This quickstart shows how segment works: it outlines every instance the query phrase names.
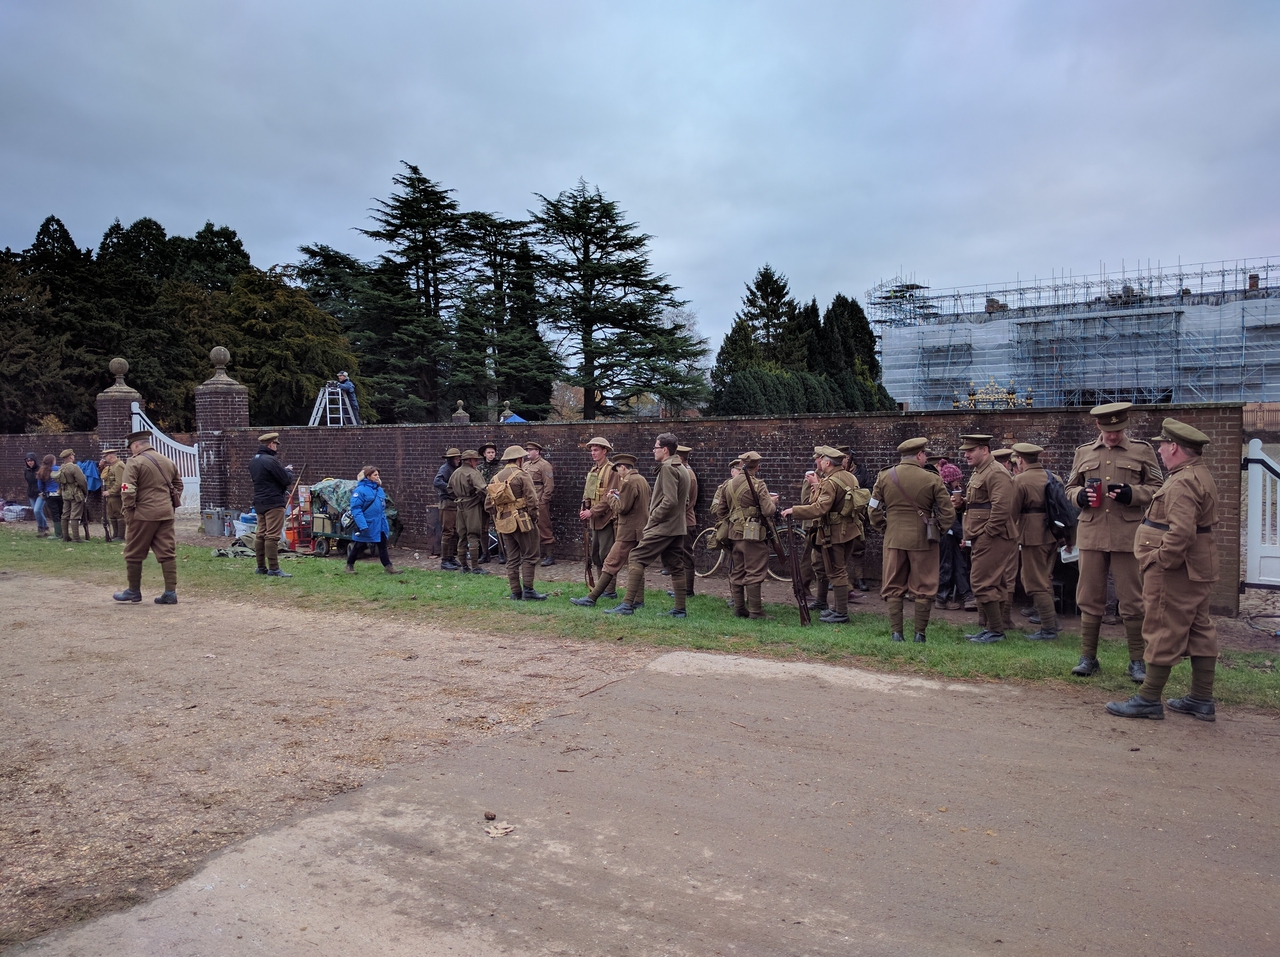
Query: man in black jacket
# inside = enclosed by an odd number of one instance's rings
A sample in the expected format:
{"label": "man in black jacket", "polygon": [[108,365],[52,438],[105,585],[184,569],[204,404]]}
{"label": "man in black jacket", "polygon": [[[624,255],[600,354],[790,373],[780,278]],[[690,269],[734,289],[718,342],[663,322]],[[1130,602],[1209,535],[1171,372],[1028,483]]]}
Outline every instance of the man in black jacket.
{"label": "man in black jacket", "polygon": [[248,466],[254,490],[253,506],[258,516],[255,543],[257,574],[285,578],[293,576],[280,570],[278,562],[278,544],[284,521],[285,509],[293,480],[287,469],[279,463],[276,457],[280,444],[277,431],[259,435],[260,448]]}

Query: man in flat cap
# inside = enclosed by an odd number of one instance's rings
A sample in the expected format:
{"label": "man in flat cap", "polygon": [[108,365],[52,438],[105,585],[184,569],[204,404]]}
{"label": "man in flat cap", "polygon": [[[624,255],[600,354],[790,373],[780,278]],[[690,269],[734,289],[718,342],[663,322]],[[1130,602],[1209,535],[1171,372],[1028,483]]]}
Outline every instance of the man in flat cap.
{"label": "man in flat cap", "polygon": [[1172,418],[1165,418],[1160,435],[1153,439],[1169,476],[1155,493],[1135,536],[1135,553],[1143,577],[1145,678],[1136,695],[1124,702],[1110,702],[1106,707],[1111,714],[1128,717],[1162,719],[1164,715],[1160,699],[1172,669],[1184,657],[1191,659],[1191,693],[1167,702],[1169,709],[1207,722],[1216,720],[1213,696],[1215,665],[1219,650],[1216,630],[1209,616],[1210,595],[1218,575],[1218,555],[1214,534],[1219,502],[1217,485],[1202,456],[1209,439],[1202,431]]}
{"label": "man in flat cap", "polygon": [[123,541],[125,534],[122,516],[120,487],[123,479],[124,466],[116,449],[106,449],[102,454],[101,476],[103,485],[104,517],[104,525],[109,529],[107,541]]}
{"label": "man in flat cap", "polygon": [[[77,543],[81,542],[80,529],[83,519],[85,505],[88,495],[87,481],[83,472],[77,464],[74,450],[67,448],[60,453],[61,466],[56,478],[60,487],[64,510],[63,517],[63,541]],[[86,526],[86,539],[88,534]]]}
{"label": "man in flat cap", "polygon": [[970,584],[979,606],[980,630],[965,637],[976,643],[992,643],[1004,639],[1004,604],[1011,601],[1007,584],[1007,571],[1010,553],[1017,550],[1017,525],[1013,511],[1014,486],[1012,477],[992,456],[990,446],[993,436],[984,434],[961,435],[961,450],[973,470],[964,496],[952,495],[952,502],[962,511],[965,540],[970,546]]}
{"label": "man in flat cap", "polygon": [[270,432],[259,436],[259,448],[247,467],[253,484],[253,507],[258,516],[255,540],[256,574],[284,578],[293,577],[278,567],[278,546],[284,523],[286,505],[290,494],[293,478],[288,471],[278,460],[277,455],[280,445],[279,432]]}
{"label": "man in flat cap", "polygon": [[1112,575],[1129,649],[1129,677],[1140,685],[1145,678],[1141,573],[1134,552],[1135,531],[1144,511],[1164,481],[1154,449],[1149,443],[1125,436],[1131,402],[1115,402],[1091,409],[1100,437],[1077,448],[1066,488],[1067,497],[1081,506],[1077,529],[1077,542],[1080,552],[1076,601],[1081,613],[1081,658],[1071,674],[1084,677],[1096,674],[1100,668],[1097,656],[1099,635],[1107,600],[1107,573]]}
{"label": "man in flat cap", "polygon": [[[939,587],[940,537],[954,522],[955,511],[945,485],[936,473],[928,469],[927,438],[917,436],[897,445],[900,463],[879,473],[868,504],[871,524],[884,533],[881,594],[889,607],[892,641],[904,641],[904,603],[908,591],[914,596],[914,642],[924,643],[933,603]],[[927,523],[932,523],[932,536]]]}
{"label": "man in flat cap", "polygon": [[526,451],[518,445],[511,445],[502,454],[503,466],[486,488],[485,510],[489,513],[500,536],[507,559],[507,573],[511,600],[545,600],[546,594],[537,592],[534,586],[538,561],[538,501],[532,480],[523,467]]}
{"label": "man in flat cap", "polygon": [[683,541],[686,530],[686,507],[689,487],[688,476],[676,452],[679,442],[674,434],[665,431],[656,437],[652,456],[659,466],[651,497],[649,514],[639,541],[628,557],[627,591],[624,600],[605,613],[625,615],[633,614],[644,588],[644,574],[647,566],[660,559],[671,572],[674,594],[674,609],[668,614],[680,618],[687,617],[685,583],[683,572]]}
{"label": "man in flat cap", "polygon": [[443,463],[439,468],[432,484],[437,492],[441,531],[441,570],[457,571],[461,568],[457,560],[457,548],[458,544],[456,500],[449,488],[449,481],[461,462],[461,451],[455,447],[449,447],[443,455]]}
{"label": "man in flat cap", "polygon": [[482,557],[481,534],[485,531],[484,514],[485,495],[487,485],[478,467],[480,460],[479,450],[464,450],[461,456],[461,464],[452,474],[449,481],[449,490],[454,499],[456,507],[456,528],[459,540],[460,554],[460,569],[461,573],[489,574],[479,565]]}
{"label": "man in flat cap", "polygon": [[[616,537],[605,559],[595,586],[588,596],[570,599],[572,604],[592,608],[601,597],[611,595],[616,596],[616,579],[621,570],[628,567],[630,555],[639,541],[649,517],[651,490],[647,480],[636,468],[637,456],[627,453],[618,453],[613,456],[612,486],[605,497],[614,519],[611,527]],[[644,604],[643,577],[632,604],[637,608]]]}
{"label": "man in flat cap", "polygon": [[1040,622],[1039,630],[1026,636],[1030,640],[1054,640],[1059,632],[1053,593],[1052,574],[1060,541],[1046,523],[1046,485],[1051,480],[1058,480],[1038,461],[1044,449],[1038,445],[1023,442],[1014,444],[1012,448],[1018,459],[1014,484],[1014,513],[1018,518],[1021,555],[1021,579],[1024,591],[1031,599]]}
{"label": "man in flat cap", "polygon": [[539,508],[539,541],[543,567],[556,564],[553,552],[555,540],[551,509],[551,498],[554,491],[554,477],[552,465],[544,458],[544,446],[535,441],[527,441],[525,445],[527,456],[525,469],[536,488]]}
{"label": "man in flat cap", "polygon": [[810,494],[809,501],[784,510],[783,517],[809,522],[815,551],[820,553],[821,561],[812,567],[818,584],[814,607],[829,605],[819,616],[820,622],[830,624],[848,623],[849,580],[848,575],[848,552],[854,540],[862,538],[862,529],[854,513],[869,502],[871,493],[860,487],[855,477],[843,467],[847,458],[837,447],[819,446],[815,448],[814,465],[820,482]]}
{"label": "man in flat cap", "polygon": [[764,481],[756,476],[762,456],[757,451],[748,451],[739,456],[743,473],[729,482],[719,504],[719,511],[713,516],[719,521],[728,521],[730,525],[729,537],[733,559],[729,573],[730,588],[736,617],[764,618],[761,586],[766,576],[770,547],[768,540],[768,525],[776,510],[776,496],[771,495]]}
{"label": "man in flat cap", "polygon": [[585,524],[589,539],[588,563],[595,566],[598,571],[602,570],[615,541],[615,514],[609,499],[609,492],[618,487],[619,477],[610,458],[613,448],[608,439],[598,436],[588,441],[588,450],[592,460],[592,466],[586,476],[579,517]]}
{"label": "man in flat cap", "polygon": [[126,464],[121,488],[122,508],[126,526],[126,538],[123,552],[127,575],[127,589],[112,596],[116,601],[136,603],[142,601],[141,588],[142,565],[149,551],[154,553],[163,575],[164,591],[154,599],[156,604],[176,604],[176,538],[174,526],[175,505],[181,498],[183,482],[177,466],[170,460],[152,448],[150,431],[137,431],[126,437],[130,458]]}

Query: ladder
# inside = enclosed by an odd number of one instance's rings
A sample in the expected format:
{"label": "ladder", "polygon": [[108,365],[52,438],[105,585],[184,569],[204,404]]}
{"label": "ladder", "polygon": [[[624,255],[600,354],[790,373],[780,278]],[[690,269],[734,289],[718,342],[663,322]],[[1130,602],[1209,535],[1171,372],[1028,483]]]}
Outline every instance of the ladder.
{"label": "ladder", "polygon": [[309,424],[311,426],[324,425],[328,427],[353,426],[358,424],[355,415],[345,394],[336,381],[327,381],[317,396]]}

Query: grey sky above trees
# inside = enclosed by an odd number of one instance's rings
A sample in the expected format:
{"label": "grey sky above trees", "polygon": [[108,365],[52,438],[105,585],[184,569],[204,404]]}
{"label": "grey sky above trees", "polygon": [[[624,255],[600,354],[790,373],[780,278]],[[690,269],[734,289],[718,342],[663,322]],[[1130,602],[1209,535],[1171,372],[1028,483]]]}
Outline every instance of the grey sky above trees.
{"label": "grey sky above trees", "polygon": [[744,286],[766,261],[788,276],[795,297],[826,304],[837,291],[857,297],[901,267],[932,286],[989,282],[1128,264],[1280,255],[1280,56],[1280,5],[1273,2],[893,2],[739,2],[604,4],[596,2],[221,2],[4,0],[0,7],[0,245],[23,249],[48,214],[60,216],[80,246],[95,246],[112,221],[152,216],[172,232],[193,236],[207,220],[233,227],[258,266],[297,261],[301,244],[324,244],[373,259],[374,243],[356,232],[405,159],[455,192],[461,206],[519,218],[583,178],[651,236],[652,266],[675,284],[715,349],[740,305]]}

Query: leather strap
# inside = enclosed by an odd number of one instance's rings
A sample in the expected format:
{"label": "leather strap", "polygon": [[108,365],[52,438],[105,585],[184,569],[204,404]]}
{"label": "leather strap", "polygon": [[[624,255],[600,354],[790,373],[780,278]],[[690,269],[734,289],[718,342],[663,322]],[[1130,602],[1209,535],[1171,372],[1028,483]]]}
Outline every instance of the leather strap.
{"label": "leather strap", "polygon": [[[1142,524],[1163,531],[1169,531],[1171,526],[1164,523],[1160,523],[1144,518]],[[1212,531],[1213,526],[1197,526],[1196,530],[1197,534],[1205,534]]]}

